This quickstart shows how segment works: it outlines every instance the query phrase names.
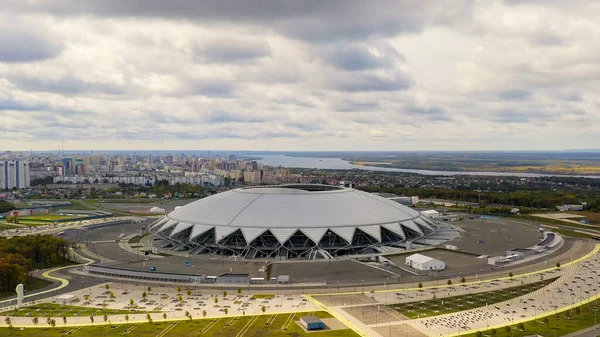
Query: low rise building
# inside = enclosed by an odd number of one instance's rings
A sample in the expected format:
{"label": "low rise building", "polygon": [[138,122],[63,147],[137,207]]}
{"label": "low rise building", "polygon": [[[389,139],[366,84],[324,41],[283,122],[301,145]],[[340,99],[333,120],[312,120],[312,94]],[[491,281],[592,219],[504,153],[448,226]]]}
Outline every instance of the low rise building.
{"label": "low rise building", "polygon": [[424,271],[427,270],[441,270],[445,269],[445,262],[437,259],[420,254],[414,254],[406,257],[405,262],[406,265],[415,269]]}

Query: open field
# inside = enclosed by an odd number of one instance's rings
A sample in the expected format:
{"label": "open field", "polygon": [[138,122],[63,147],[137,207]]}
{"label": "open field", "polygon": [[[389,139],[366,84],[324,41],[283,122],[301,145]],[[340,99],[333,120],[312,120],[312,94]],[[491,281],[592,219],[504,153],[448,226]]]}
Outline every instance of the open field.
{"label": "open field", "polygon": [[439,299],[404,303],[392,305],[395,310],[410,318],[420,318],[445,314],[476,308],[505,301],[533,292],[555,281],[558,278],[553,278],[547,280],[508,288],[501,290],[450,297]]}
{"label": "open field", "polygon": [[[0,337],[61,337],[67,334],[74,336],[97,337],[125,335],[133,335],[139,337],[176,337],[198,336],[215,337],[300,337],[304,336],[325,337],[351,337],[359,336],[350,329],[332,330],[306,333],[296,322],[302,317],[310,314],[323,318],[330,318],[331,316],[324,312],[317,312],[309,313],[305,313],[270,315],[268,313],[264,315],[214,319],[205,319],[189,321],[164,322],[156,321],[152,323],[115,325],[90,326],[78,328],[60,328],[61,322],[57,322],[57,328],[27,328],[23,330],[4,328],[0,329]],[[47,326],[44,320],[40,320],[39,326]]]}
{"label": "open field", "polygon": [[3,313],[3,314],[17,317],[83,317],[92,315],[96,316],[111,315],[141,313],[143,311],[134,311],[122,310],[95,308],[86,307],[71,305],[65,305],[50,303],[42,303],[24,307],[21,309]]}
{"label": "open field", "polygon": [[[597,320],[597,313],[600,308],[598,306],[598,300],[594,303],[584,305],[572,310],[549,316],[546,318],[533,320],[523,323],[521,331],[519,324],[499,329],[482,330],[481,333],[482,336],[490,335],[496,337],[521,337],[534,335],[549,336],[562,336],[593,326]],[[475,337],[479,335],[477,333],[462,335],[466,337]]]}

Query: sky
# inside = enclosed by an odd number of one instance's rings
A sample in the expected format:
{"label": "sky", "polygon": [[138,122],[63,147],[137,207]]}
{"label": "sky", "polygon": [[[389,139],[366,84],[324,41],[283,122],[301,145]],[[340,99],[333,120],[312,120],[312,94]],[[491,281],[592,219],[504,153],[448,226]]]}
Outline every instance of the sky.
{"label": "sky", "polygon": [[64,143],[64,150],[265,150],[278,151],[377,150],[381,151],[462,150],[549,150],[599,148],[600,137],[600,2],[592,0],[458,0],[454,1],[256,0],[131,0],[73,1],[51,0],[3,0],[0,9],[0,150],[56,150]]}

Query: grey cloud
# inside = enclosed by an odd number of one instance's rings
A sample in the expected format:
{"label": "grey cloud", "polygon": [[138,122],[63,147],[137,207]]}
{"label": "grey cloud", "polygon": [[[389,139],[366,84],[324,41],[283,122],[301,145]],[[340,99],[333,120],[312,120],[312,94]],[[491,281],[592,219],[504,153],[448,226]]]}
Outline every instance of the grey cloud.
{"label": "grey cloud", "polygon": [[444,108],[437,106],[427,108],[415,107],[411,107],[407,109],[407,111],[419,117],[421,117],[431,121],[452,121],[452,118]]}
{"label": "grey cloud", "polygon": [[288,126],[296,128],[303,131],[318,131],[323,129],[319,122],[306,122],[294,121],[292,122],[286,122],[285,125]]}
{"label": "grey cloud", "polygon": [[379,74],[362,74],[354,76],[349,76],[341,80],[333,81],[334,88],[340,91],[351,92],[379,92],[398,91],[405,90],[411,87],[414,81],[406,75],[398,72],[396,72],[390,76],[386,76]]}
{"label": "grey cloud", "polygon": [[357,71],[380,68],[391,68],[393,65],[391,58],[386,55],[376,55],[365,46],[345,46],[338,48],[327,57],[327,62],[339,69],[353,71]]}
{"label": "grey cloud", "polygon": [[342,102],[335,105],[335,110],[341,112],[349,112],[364,111],[368,111],[376,109],[380,107],[378,102],[375,101],[371,102],[357,102],[348,100]]}
{"label": "grey cloud", "polygon": [[211,111],[205,121],[211,124],[230,123],[260,123],[267,122],[265,118],[249,116],[244,114],[237,114],[222,110],[215,110]]}
{"label": "grey cloud", "polygon": [[40,61],[53,58],[61,54],[64,46],[41,35],[17,29],[4,27],[0,29],[0,62],[12,63],[25,62],[31,62]]}
{"label": "grey cloud", "polygon": [[201,80],[197,80],[193,79],[188,81],[186,86],[182,93],[183,94],[199,95],[211,97],[230,97],[234,95],[235,91],[235,87],[233,83],[225,81],[213,80],[207,79]]}
{"label": "grey cloud", "polygon": [[298,39],[317,41],[329,41],[339,38],[349,40],[363,39],[373,36],[392,36],[402,32],[420,32],[431,20],[449,23],[461,20],[473,10],[469,1],[444,4],[434,0],[421,2],[405,1],[389,1],[367,2],[359,0],[305,1],[288,1],[270,0],[260,1],[208,0],[198,1],[176,0],[166,2],[162,0],[106,0],[102,1],[88,0],[73,1],[57,0],[55,1],[29,2],[11,1],[6,6],[15,11],[32,12],[44,12],[59,16],[80,15],[119,17],[150,17],[183,19],[195,22],[227,22],[235,24],[247,24],[273,27],[276,31]]}
{"label": "grey cloud", "polygon": [[531,92],[529,90],[523,89],[510,89],[499,93],[498,96],[501,99],[511,101],[521,101],[526,100],[531,96]]}
{"label": "grey cloud", "polygon": [[127,93],[124,87],[114,84],[91,82],[87,82],[81,79],[71,75],[67,75],[56,78],[49,78],[35,77],[27,75],[10,75],[6,76],[8,80],[16,85],[21,89],[28,91],[46,92],[70,94],[91,93],[98,93],[114,95],[121,95]]}
{"label": "grey cloud", "polygon": [[17,101],[10,99],[0,99],[0,111],[34,111],[47,110],[48,106],[44,104],[29,104],[22,102]]}
{"label": "grey cloud", "polygon": [[211,40],[195,46],[193,51],[195,60],[208,63],[232,63],[249,61],[255,59],[269,56],[271,53],[271,48],[267,41],[263,39],[231,39],[223,38],[218,40]]}

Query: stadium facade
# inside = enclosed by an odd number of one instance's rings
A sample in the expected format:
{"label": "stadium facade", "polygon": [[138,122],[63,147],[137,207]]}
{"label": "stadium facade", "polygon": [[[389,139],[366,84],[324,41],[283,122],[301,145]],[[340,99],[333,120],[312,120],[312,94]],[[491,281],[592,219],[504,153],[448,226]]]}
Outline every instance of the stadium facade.
{"label": "stadium facade", "polygon": [[150,231],[159,237],[153,241],[156,247],[174,251],[185,251],[191,254],[207,254],[234,255],[246,258],[270,257],[283,258],[325,258],[351,254],[363,254],[385,251],[387,247],[403,247],[405,242],[423,238],[435,232],[437,225],[417,211],[393,201],[362,191],[334,186],[293,184],[288,185],[263,186],[234,189],[205,198],[177,208],[150,226]]}

